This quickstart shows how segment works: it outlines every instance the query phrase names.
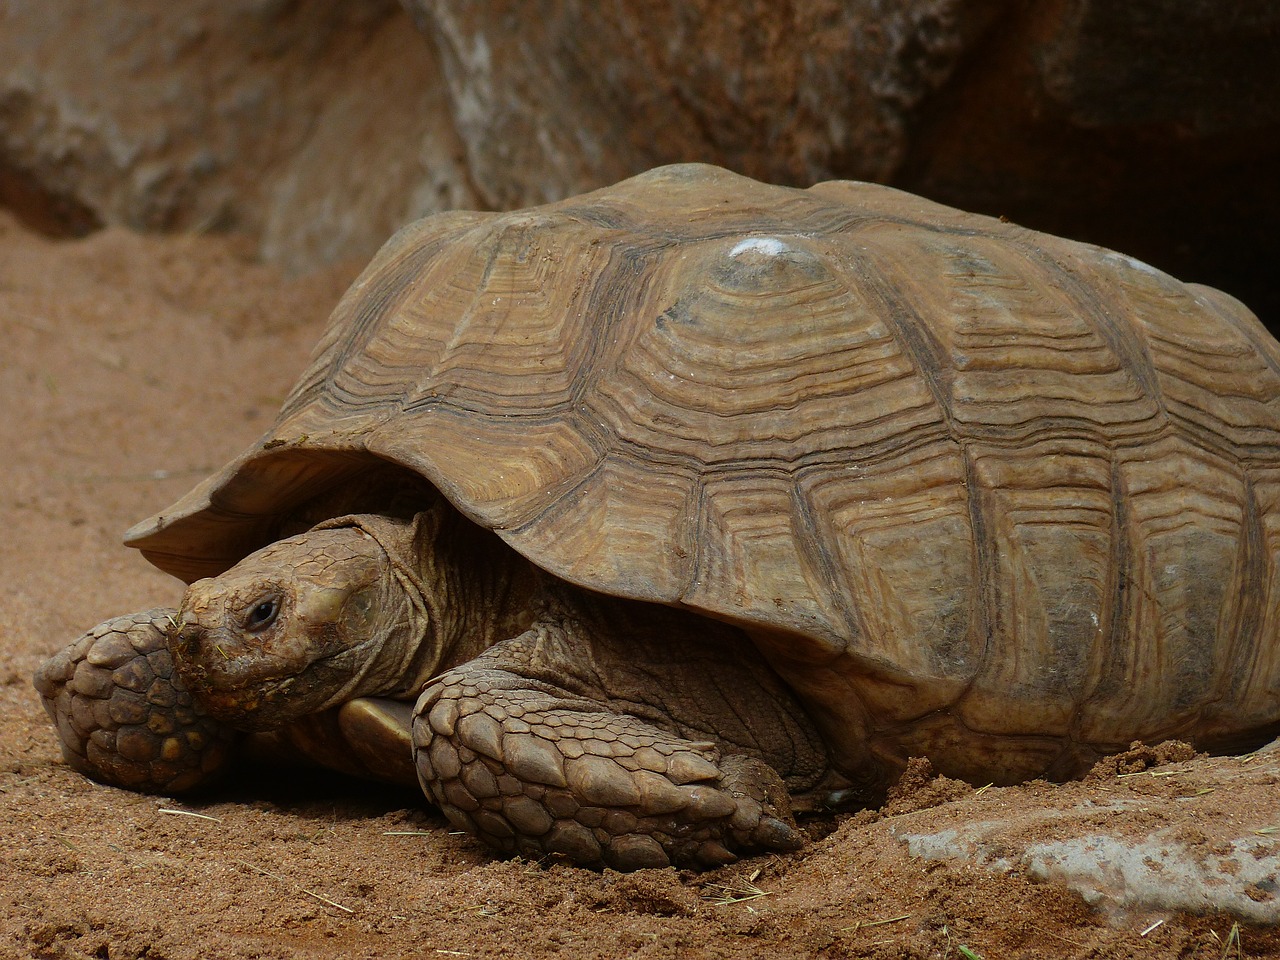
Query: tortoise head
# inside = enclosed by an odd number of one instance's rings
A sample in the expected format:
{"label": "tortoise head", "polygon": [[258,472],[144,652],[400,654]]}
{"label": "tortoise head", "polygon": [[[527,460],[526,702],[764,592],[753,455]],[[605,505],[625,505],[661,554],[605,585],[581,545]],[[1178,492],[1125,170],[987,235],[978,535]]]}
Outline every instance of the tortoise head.
{"label": "tortoise head", "polygon": [[377,674],[382,647],[397,625],[406,623],[408,599],[393,573],[388,556],[376,539],[357,527],[314,530],[267,545],[217,577],[195,581],[187,590],[169,637],[170,652],[181,679],[211,715],[245,730],[264,730],[367,693],[371,674]]}

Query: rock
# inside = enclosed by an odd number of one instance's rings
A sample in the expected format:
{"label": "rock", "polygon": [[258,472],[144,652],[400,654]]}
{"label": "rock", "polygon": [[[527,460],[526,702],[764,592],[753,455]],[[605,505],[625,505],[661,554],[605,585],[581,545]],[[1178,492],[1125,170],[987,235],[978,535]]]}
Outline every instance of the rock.
{"label": "rock", "polygon": [[1011,218],[1032,227],[1123,250],[1176,276],[1219,287],[1245,301],[1274,331],[1280,331],[1280,290],[1270,278],[1280,242],[1272,226],[1280,217],[1280,186],[1273,172],[1280,161],[1280,82],[1272,65],[1280,36],[1280,0],[1260,0],[1244,11],[1203,0],[1136,0],[1122,5],[1095,0],[1057,0],[1018,10],[1009,6],[949,83],[916,111],[911,149],[890,182],[940,201]]}
{"label": "rock", "polygon": [[354,4],[323,0],[300,4],[260,0],[110,3],[86,7],[68,0],[41,4],[6,4],[0,19],[0,201],[47,233],[78,235],[110,222],[144,230],[236,229],[257,235],[267,257],[297,268],[368,253],[405,221],[445,207],[473,205],[431,49],[392,0]]}
{"label": "rock", "polygon": [[1120,804],[1105,806],[1092,805],[1059,816],[1067,822],[1054,827],[1061,832],[1077,831],[1081,834],[1032,843],[1013,852],[1003,834],[1006,825],[1000,821],[977,822],[960,829],[950,829],[931,834],[903,834],[901,838],[911,856],[931,860],[964,860],[997,872],[1021,871],[1034,882],[1058,883],[1078,892],[1088,905],[1118,914],[1125,912],[1181,911],[1195,914],[1226,913],[1260,925],[1280,923],[1280,902],[1275,897],[1280,860],[1273,845],[1255,837],[1240,837],[1209,853],[1184,842],[1173,830],[1156,829],[1143,836],[1121,836],[1106,832],[1089,832],[1084,817],[1132,815],[1133,806]]}
{"label": "rock", "polygon": [[82,233],[104,223],[165,230],[237,229],[255,236],[264,257],[298,270],[348,256],[363,258],[404,221],[446,207],[520,207],[599,187],[661,163],[703,159],[767,181],[800,185],[837,177],[885,182],[955,205],[1123,250],[1178,276],[1221,287],[1280,325],[1280,289],[1271,279],[1280,244],[1271,226],[1280,218],[1280,90],[1272,62],[1280,33],[1280,0],[1259,0],[1240,11],[1209,0],[1057,0],[1029,5],[1002,0],[802,0],[784,5],[752,0],[727,5],[695,0],[603,4],[581,0],[381,0],[349,5],[338,0],[193,0],[84,5],[54,0],[44,4],[8,4],[0,18],[0,201],[46,232]]}
{"label": "rock", "polygon": [[948,80],[964,53],[992,22],[1001,0],[914,0],[898,3],[805,0],[782,7],[764,0],[725,5],[706,0],[659,0],[641,5],[559,2],[404,0],[422,30],[437,40],[460,135],[465,141],[470,169],[486,203],[498,209],[546,201],[597,187],[662,163],[701,159],[768,181],[806,185],[836,175],[884,181],[892,176],[909,148],[908,126],[917,104]]}
{"label": "rock", "polygon": [[[1229,914],[1253,923],[1273,925],[1280,922],[1280,850],[1273,823],[1250,802],[1273,792],[1280,764],[1275,744],[1242,758],[1201,758],[1180,765],[1102,777],[1103,763],[1090,778],[1091,793],[1068,786],[1043,793],[1043,805],[1028,804],[1014,811],[1002,809],[997,817],[956,808],[928,825],[906,818],[892,830],[912,858],[970,863],[997,873],[1019,872],[1034,882],[1064,885],[1116,922],[1174,911]],[[1224,808],[1240,811],[1238,816],[1226,815]]]}
{"label": "rock", "polygon": [[1280,293],[1270,276],[1280,245],[1269,225],[1280,219],[1280,189],[1272,172],[1280,160],[1280,95],[1272,62],[1280,32],[1280,0],[1264,0],[1230,16],[1213,0],[1058,1],[1025,6],[1003,0],[799,1],[782,7],[759,0],[723,7],[704,0],[660,0],[642,5],[559,2],[404,0],[415,21],[439,48],[454,115],[477,192],[485,204],[499,209],[546,201],[609,183],[659,163],[705,160],[769,181],[802,185],[836,177],[886,182],[952,204],[1124,250],[1179,276],[1227,289],[1279,324]]}
{"label": "rock", "polygon": [[1060,7],[1047,37],[1032,48],[1040,80],[1047,95],[1065,109],[1073,125],[1088,128],[1172,123],[1194,137],[1262,128],[1280,122],[1280,106],[1274,73],[1265,67],[1275,62],[1280,5],[1266,1],[1229,9],[1215,0],[1131,0],[1122,4],[1100,0],[1071,0]]}

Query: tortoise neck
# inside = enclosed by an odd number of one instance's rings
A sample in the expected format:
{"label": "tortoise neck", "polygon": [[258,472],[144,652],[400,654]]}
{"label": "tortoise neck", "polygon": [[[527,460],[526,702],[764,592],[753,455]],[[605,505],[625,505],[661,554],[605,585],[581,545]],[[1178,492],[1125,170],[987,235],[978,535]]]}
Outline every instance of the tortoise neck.
{"label": "tortoise neck", "polygon": [[407,522],[377,518],[377,538],[391,561],[393,573],[405,593],[404,614],[388,626],[381,653],[398,678],[397,689],[377,691],[392,697],[415,697],[425,682],[443,670],[469,660],[496,643],[523,632],[531,623],[540,580],[532,565],[493,534],[466,519],[441,497]]}
{"label": "tortoise neck", "polygon": [[534,601],[540,582],[532,565],[493,533],[474,524],[448,505],[441,505],[441,522],[433,549],[424,552],[428,561],[435,563],[436,618],[441,657],[431,675],[474,658],[493,645],[523,632],[532,622]]}

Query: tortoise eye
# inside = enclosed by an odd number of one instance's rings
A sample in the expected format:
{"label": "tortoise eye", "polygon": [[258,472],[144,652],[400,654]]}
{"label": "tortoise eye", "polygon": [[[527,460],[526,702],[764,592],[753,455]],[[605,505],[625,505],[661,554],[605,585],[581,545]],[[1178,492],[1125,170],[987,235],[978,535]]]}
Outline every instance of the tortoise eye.
{"label": "tortoise eye", "polygon": [[259,602],[249,610],[245,623],[245,628],[252,632],[259,632],[269,627],[277,618],[279,611],[279,601],[275,598],[269,598]]}

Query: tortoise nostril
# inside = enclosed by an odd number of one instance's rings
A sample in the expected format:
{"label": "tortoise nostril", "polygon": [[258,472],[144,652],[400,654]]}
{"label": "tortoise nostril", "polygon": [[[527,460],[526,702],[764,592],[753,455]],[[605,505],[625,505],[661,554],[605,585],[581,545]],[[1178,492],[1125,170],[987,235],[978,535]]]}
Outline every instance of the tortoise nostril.
{"label": "tortoise nostril", "polygon": [[203,627],[195,623],[185,623],[172,635],[175,651],[180,653],[189,654],[197,649],[205,631]]}

